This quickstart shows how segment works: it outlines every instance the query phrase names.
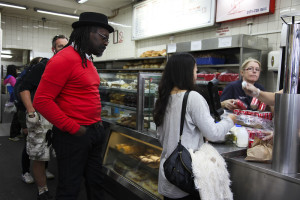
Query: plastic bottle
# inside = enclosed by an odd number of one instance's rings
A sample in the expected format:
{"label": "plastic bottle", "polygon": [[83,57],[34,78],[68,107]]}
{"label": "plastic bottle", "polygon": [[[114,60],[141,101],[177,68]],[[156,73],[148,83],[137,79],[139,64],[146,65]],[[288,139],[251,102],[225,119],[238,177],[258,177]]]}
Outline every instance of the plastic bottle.
{"label": "plastic bottle", "polygon": [[237,136],[237,140],[236,145],[239,147],[246,147],[248,146],[248,142],[249,136],[247,131],[245,127],[238,127],[237,133],[236,138]]}

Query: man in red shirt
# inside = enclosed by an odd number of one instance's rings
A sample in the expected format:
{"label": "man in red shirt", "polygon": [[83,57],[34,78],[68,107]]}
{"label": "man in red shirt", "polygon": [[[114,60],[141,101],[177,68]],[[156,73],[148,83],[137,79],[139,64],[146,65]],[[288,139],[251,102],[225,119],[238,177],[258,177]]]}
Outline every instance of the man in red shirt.
{"label": "man in red shirt", "polygon": [[49,121],[54,125],[53,130],[53,146],[56,152],[58,165],[58,185],[56,195],[56,200],[69,199],[76,199],[80,190],[82,179],[84,177],[88,199],[102,199],[104,195],[102,191],[103,178],[101,173],[102,161],[101,156],[103,143],[105,138],[105,132],[101,122],[101,107],[99,91],[100,79],[97,71],[92,62],[92,55],[101,56],[109,42],[109,34],[115,30],[108,23],[107,16],[99,13],[86,12],[80,15],[79,21],[72,23],[73,31],[71,34],[69,42],[65,48],[49,60],[45,71],[34,98],[33,106],[37,110]]}

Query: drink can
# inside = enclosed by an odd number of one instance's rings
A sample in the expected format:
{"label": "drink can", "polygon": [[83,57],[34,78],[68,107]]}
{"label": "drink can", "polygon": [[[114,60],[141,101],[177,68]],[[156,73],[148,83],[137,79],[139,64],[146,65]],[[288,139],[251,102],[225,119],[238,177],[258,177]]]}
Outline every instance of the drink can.
{"label": "drink can", "polygon": [[266,108],[266,104],[262,102],[259,104],[258,111],[263,112],[264,112]]}
{"label": "drink can", "polygon": [[258,117],[263,118],[264,118],[264,113],[262,112],[258,112]]}
{"label": "drink can", "polygon": [[263,112],[264,114],[264,118],[267,119],[272,120],[272,112]]}
{"label": "drink can", "polygon": [[240,100],[238,100],[234,103],[242,110],[246,110],[247,109],[247,105]]}
{"label": "drink can", "polygon": [[254,139],[256,133],[255,130],[249,129],[248,131],[249,135],[249,139]]}
{"label": "drink can", "polygon": [[239,109],[234,109],[233,112],[234,114],[239,115],[241,114],[241,110]]}
{"label": "drink can", "polygon": [[250,106],[253,110],[257,110],[257,109],[259,106],[261,102],[256,98],[254,97],[253,96]]}
{"label": "drink can", "polygon": [[253,111],[253,116],[254,116],[258,117],[259,113],[258,111]]}
{"label": "drink can", "polygon": [[251,110],[247,110],[247,115],[255,116],[254,115],[254,111]]}
{"label": "drink can", "polygon": [[240,114],[247,115],[248,115],[248,111],[246,110],[241,110]]}
{"label": "drink can", "polygon": [[254,141],[255,140],[251,139],[248,141],[248,148],[251,148]]}

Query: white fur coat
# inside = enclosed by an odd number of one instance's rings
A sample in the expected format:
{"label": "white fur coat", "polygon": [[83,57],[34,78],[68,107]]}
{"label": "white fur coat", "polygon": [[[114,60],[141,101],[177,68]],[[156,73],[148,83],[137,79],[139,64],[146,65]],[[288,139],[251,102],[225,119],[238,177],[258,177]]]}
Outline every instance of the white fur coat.
{"label": "white fur coat", "polygon": [[191,155],[192,161],[192,166],[194,175],[194,179],[195,185],[199,192],[201,200],[233,200],[233,195],[230,189],[230,184],[231,182],[229,178],[229,174],[226,167],[227,167],[226,163],[221,155],[217,151],[214,147],[207,143],[204,143],[195,153],[190,149],[189,151]]}

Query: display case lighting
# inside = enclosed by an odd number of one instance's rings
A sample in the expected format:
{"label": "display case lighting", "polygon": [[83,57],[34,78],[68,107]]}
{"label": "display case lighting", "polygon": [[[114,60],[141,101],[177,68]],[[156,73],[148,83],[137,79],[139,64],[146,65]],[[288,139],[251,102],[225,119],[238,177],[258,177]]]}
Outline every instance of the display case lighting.
{"label": "display case lighting", "polygon": [[40,9],[38,8],[34,8],[34,11],[41,13],[53,15],[65,17],[77,19],[79,19],[79,16],[67,14],[65,13],[60,13],[47,10]]}
{"label": "display case lighting", "polygon": [[1,53],[1,58],[12,58],[12,55],[2,55]]}

